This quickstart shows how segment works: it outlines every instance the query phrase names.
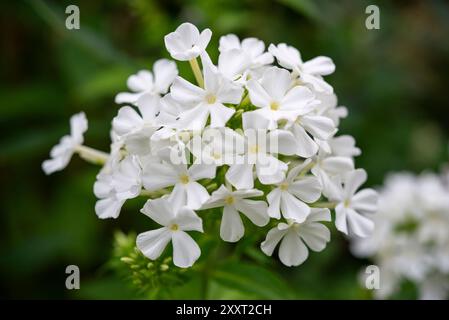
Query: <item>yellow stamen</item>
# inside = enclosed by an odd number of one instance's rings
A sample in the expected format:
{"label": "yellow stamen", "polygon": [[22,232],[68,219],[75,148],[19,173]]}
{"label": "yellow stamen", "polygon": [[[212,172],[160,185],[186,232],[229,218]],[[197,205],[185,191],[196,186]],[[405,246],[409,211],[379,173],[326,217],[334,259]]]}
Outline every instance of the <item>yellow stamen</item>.
{"label": "yellow stamen", "polygon": [[179,226],[177,224],[173,224],[169,227],[171,231],[178,231],[179,230]]}
{"label": "yellow stamen", "polygon": [[276,111],[279,109],[279,103],[275,102],[271,102],[270,107],[271,110]]}
{"label": "yellow stamen", "polygon": [[189,176],[188,176],[184,174],[182,174],[179,178],[181,183],[186,184],[190,183],[189,182]]}

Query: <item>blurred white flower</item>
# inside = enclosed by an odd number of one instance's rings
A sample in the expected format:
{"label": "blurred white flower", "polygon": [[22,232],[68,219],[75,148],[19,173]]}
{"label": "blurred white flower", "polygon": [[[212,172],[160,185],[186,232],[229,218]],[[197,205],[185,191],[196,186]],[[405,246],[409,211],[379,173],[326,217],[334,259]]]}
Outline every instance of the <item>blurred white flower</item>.
{"label": "blurred white flower", "polygon": [[410,281],[416,285],[420,299],[444,299],[448,297],[449,290],[449,187],[444,182],[442,177],[428,173],[417,176],[407,173],[396,173],[387,178],[384,185],[380,191],[379,208],[377,214],[372,217],[375,226],[373,236],[365,238],[352,237],[351,250],[356,256],[369,257],[380,267],[382,275],[381,288],[376,294],[376,298],[387,298],[399,291],[404,280]]}
{"label": "blurred white flower", "polygon": [[70,135],[63,136],[58,144],[53,147],[50,152],[51,159],[45,160],[42,164],[42,168],[44,172],[48,175],[57,171],[64,169],[68,164],[72,156],[75,152],[77,147],[81,146],[84,141],[83,134],[87,131],[88,123],[84,112],[81,112],[72,116],[70,120]]}

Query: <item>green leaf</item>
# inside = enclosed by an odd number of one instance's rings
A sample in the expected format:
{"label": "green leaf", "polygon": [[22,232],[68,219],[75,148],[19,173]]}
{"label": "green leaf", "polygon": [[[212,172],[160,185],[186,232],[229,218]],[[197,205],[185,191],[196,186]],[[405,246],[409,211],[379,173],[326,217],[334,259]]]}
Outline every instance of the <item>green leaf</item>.
{"label": "green leaf", "polygon": [[295,296],[292,290],[284,280],[278,275],[272,271],[258,266],[243,262],[234,262],[225,264],[211,272],[212,279],[223,286],[237,290],[243,293],[251,294],[260,299],[293,299]]}

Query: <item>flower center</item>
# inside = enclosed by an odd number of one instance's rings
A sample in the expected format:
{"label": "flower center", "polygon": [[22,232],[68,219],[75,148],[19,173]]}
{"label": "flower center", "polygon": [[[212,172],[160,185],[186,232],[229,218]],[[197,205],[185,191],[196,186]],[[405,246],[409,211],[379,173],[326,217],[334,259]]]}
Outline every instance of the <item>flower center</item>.
{"label": "flower center", "polygon": [[280,184],[280,188],[283,192],[284,191],[288,190],[289,184],[286,182],[284,182]]}
{"label": "flower center", "polygon": [[277,102],[271,102],[270,107],[271,110],[276,111],[279,109],[279,103]]}
{"label": "flower center", "polygon": [[227,196],[224,201],[226,201],[224,202],[228,205],[232,205],[235,201],[234,197],[232,196]]}
{"label": "flower center", "polygon": [[181,183],[184,184],[188,184],[189,182],[189,176],[185,175],[187,174],[181,174],[179,178]]}
{"label": "flower center", "polygon": [[209,94],[206,96],[206,100],[208,104],[214,104],[216,101],[217,100],[215,95],[211,94]]}
{"label": "flower center", "polygon": [[348,199],[344,201],[344,207],[347,208],[350,206],[350,200]]}
{"label": "flower center", "polygon": [[179,228],[178,224],[174,224],[170,225],[169,229],[172,231],[178,231],[179,229]]}
{"label": "flower center", "polygon": [[216,160],[222,159],[221,158],[221,153],[220,153],[216,151],[214,153],[213,151],[212,157]]}
{"label": "flower center", "polygon": [[259,149],[259,146],[257,145],[253,145],[249,147],[249,152],[254,154],[258,153]]}

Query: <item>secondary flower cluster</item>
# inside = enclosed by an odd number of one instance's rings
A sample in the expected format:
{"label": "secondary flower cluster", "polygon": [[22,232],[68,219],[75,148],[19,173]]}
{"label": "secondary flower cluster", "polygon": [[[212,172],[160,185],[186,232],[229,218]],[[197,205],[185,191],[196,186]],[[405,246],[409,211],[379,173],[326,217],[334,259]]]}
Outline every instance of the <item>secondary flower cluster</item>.
{"label": "secondary flower cluster", "polygon": [[416,285],[421,299],[444,299],[448,297],[449,287],[449,174],[441,177],[435,174],[427,173],[417,176],[407,173],[399,173],[389,176],[384,186],[380,192],[380,202],[378,214],[374,217],[375,231],[371,237],[364,239],[353,239],[352,250],[356,256],[369,257],[380,267],[380,289],[375,291],[378,298],[387,298],[399,290],[402,282],[406,280],[410,281]]}
{"label": "secondary flower cluster", "polygon": [[202,252],[188,232],[204,232],[202,221],[213,208],[222,208],[220,236],[226,242],[236,242],[243,237],[245,230],[241,214],[258,227],[266,226],[272,218],[280,221],[272,226],[261,246],[263,253],[271,255],[279,243],[279,258],[287,266],[297,266],[307,260],[308,250],[322,251],[330,240],[330,231],[322,222],[331,221],[330,207],[336,210],[336,228],[344,233],[366,236],[372,232],[374,224],[365,215],[376,211],[377,195],[371,188],[356,192],[366,179],[366,173],[361,169],[355,170],[353,158],[361,153],[349,135],[336,136],[340,118],[347,116],[346,107],[337,107],[337,100],[332,88],[322,77],[334,72],[335,66],[330,58],[321,56],[304,62],[298,50],[285,44],[270,45],[267,52],[263,42],[252,37],[242,40],[232,34],[220,37],[218,63],[214,64],[205,50],[212,36],[209,28],[201,32],[191,23],[184,23],[165,37],[165,46],[173,59],[190,63],[197,84],[179,76],[176,62],[164,59],[156,61],[152,71],[142,70],[128,78],[129,92],[118,93],[116,102],[122,105],[112,123],[110,154],[106,154],[82,145],[87,122],[83,112],[72,117],[70,134],[51,150],[52,159],[44,162],[43,169],[48,174],[64,168],[75,152],[87,160],[104,164],[93,188],[98,200],[95,209],[99,218],[117,218],[126,200],[140,196],[149,197],[141,212],[159,224],[161,228],[138,234],[137,246],[149,259],[157,259],[172,241],[174,265],[190,268]]}

